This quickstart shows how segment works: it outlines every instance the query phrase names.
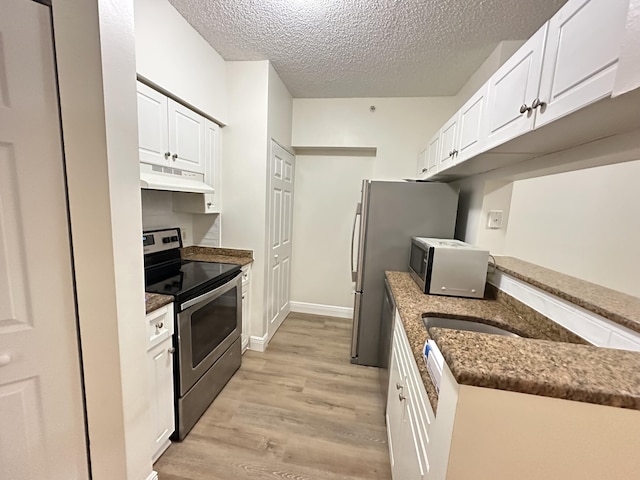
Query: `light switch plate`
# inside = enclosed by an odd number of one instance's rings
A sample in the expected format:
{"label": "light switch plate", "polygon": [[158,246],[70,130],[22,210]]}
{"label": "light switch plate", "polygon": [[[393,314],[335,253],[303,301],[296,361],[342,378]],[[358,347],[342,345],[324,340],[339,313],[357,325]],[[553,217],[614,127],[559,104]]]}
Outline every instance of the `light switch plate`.
{"label": "light switch plate", "polygon": [[502,226],[503,215],[503,211],[499,210],[493,210],[488,212],[488,220],[487,227],[491,229],[500,229]]}

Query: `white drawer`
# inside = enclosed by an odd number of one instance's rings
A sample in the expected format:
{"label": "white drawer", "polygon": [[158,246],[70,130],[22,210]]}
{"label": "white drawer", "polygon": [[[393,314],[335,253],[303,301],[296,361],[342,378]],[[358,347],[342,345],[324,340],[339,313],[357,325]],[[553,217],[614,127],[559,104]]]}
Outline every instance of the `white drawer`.
{"label": "white drawer", "polygon": [[169,304],[150,313],[146,316],[148,337],[148,350],[172,335],[174,331],[173,318],[173,304]]}

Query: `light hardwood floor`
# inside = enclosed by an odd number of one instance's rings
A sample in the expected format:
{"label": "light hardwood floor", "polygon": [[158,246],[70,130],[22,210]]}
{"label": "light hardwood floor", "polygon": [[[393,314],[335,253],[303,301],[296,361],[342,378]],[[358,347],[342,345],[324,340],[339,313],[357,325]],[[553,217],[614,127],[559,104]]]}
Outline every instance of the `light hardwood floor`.
{"label": "light hardwood floor", "polygon": [[238,480],[249,479],[326,480],[391,479],[381,394],[379,390],[378,369],[352,365],[349,361],[351,320],[291,313],[274,336],[265,353],[247,351],[243,357],[241,367],[183,442],[172,444],[154,466],[161,480]]}

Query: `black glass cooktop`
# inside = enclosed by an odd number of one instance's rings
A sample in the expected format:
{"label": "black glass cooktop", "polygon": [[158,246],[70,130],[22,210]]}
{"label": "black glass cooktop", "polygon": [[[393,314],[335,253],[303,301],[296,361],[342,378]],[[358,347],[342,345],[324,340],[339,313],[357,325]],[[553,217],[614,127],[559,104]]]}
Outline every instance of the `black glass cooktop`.
{"label": "black glass cooktop", "polygon": [[224,283],[240,271],[240,266],[232,264],[201,262],[194,261],[174,264],[160,268],[146,269],[145,274],[146,292],[171,295],[183,301],[188,297],[193,297],[205,291],[214,289],[219,284]]}

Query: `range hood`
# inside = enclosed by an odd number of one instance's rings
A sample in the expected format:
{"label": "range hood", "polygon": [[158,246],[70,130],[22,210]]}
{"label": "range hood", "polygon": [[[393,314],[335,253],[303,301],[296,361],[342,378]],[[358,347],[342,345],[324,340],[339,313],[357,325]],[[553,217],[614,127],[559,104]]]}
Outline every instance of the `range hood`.
{"label": "range hood", "polygon": [[142,189],[164,190],[169,191],[197,193],[214,193],[214,189],[204,181],[204,175],[202,174],[169,167],[140,163],[140,184]]}

